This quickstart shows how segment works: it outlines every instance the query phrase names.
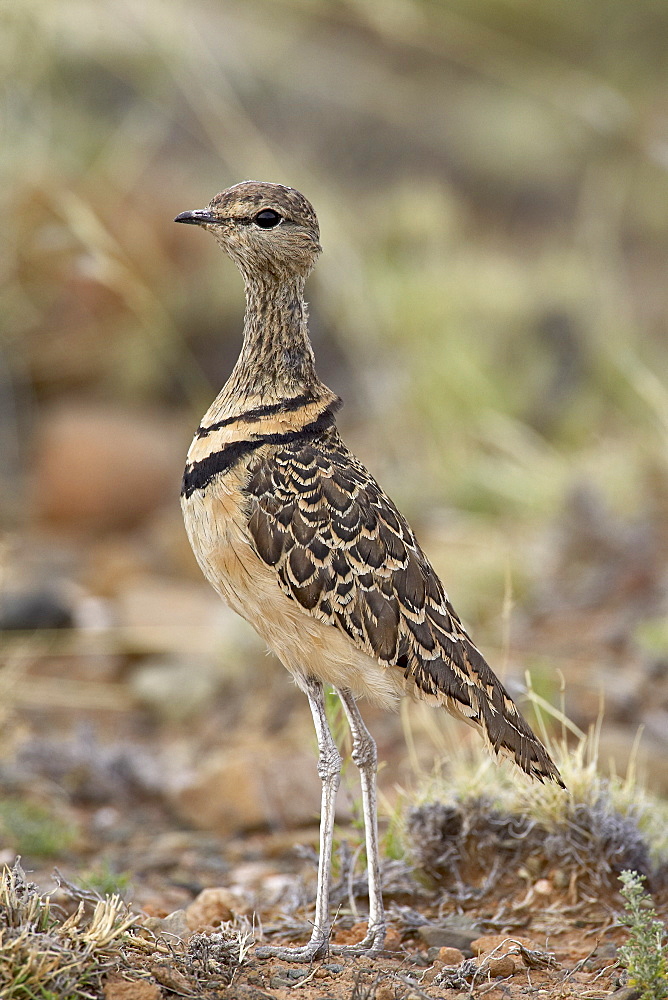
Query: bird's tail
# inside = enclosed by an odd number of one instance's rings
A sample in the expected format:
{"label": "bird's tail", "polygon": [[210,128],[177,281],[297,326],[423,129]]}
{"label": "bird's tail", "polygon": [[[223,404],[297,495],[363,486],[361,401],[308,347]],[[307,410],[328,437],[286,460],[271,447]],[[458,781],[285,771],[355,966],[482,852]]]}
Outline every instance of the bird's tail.
{"label": "bird's tail", "polygon": [[496,756],[508,757],[530,776],[541,781],[552,781],[565,788],[557,768],[548,752],[520,713],[515,704],[480,652],[464,632],[443,657],[423,660],[413,671],[413,680],[422,693],[430,700],[443,704],[453,714],[479,729],[490,751]]}

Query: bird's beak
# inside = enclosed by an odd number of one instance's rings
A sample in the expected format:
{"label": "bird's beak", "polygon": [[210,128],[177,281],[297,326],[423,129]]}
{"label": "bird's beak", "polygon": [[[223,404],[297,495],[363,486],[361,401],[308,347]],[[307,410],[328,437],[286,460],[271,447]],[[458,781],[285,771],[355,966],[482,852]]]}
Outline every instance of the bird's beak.
{"label": "bird's beak", "polygon": [[209,223],[214,223],[218,221],[207,209],[202,209],[198,210],[186,211],[179,214],[174,220],[174,222],[201,225]]}

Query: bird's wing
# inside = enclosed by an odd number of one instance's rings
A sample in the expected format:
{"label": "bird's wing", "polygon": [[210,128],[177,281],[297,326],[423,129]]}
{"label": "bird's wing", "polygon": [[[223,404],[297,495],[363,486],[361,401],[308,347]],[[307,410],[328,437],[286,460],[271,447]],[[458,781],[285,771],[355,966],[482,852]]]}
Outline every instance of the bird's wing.
{"label": "bird's wing", "polygon": [[258,454],[249,464],[249,530],[259,558],[275,569],[280,588],[307,613],[345,633],[354,645],[386,666],[404,671],[408,687],[414,685],[423,697],[439,703],[479,727],[492,751],[510,756],[524,771],[540,779],[560,780],[556,768],[490,667],[468,636],[449,601],[441,583],[418,544],[412,530],[382,489],[341,441],[335,428],[315,439]]}

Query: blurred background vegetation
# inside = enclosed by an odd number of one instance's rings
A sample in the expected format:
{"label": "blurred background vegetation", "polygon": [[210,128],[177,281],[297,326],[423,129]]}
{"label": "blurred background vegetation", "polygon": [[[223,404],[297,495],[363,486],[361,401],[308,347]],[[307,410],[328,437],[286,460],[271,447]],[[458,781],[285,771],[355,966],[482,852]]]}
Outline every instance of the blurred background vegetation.
{"label": "blurred background vegetation", "polygon": [[595,718],[605,689],[603,749],[624,768],[640,723],[651,783],[668,790],[668,479],[666,452],[668,429],[666,253],[668,249],[668,4],[660,0],[254,0],[23,0],[0,9],[2,94],[0,298],[0,514],[2,522],[3,725],[13,753],[31,726],[71,733],[71,711],[80,709],[101,731],[134,705],[207,744],[221,735],[200,720],[273,670],[268,698],[285,698],[288,681],[216,605],[190,556],[180,522],[178,495],[183,456],[199,417],[228,374],[239,346],[244,301],[240,279],[209,238],[171,223],[177,212],[202,206],[218,191],[244,178],[281,181],[305,191],[319,214],[324,252],[309,286],[313,335],[321,376],[346,400],[340,423],[347,439],[411,519],[462,614],[516,692],[530,667],[537,690],[554,699],[564,676],[567,714],[583,729]]}

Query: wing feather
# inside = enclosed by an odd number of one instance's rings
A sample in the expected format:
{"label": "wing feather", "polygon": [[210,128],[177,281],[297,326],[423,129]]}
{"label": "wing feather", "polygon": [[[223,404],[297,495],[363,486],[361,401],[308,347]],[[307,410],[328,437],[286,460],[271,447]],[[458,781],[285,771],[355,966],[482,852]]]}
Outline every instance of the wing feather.
{"label": "wing feather", "polygon": [[560,780],[554,764],[485,660],[469,638],[407,522],[358,460],[348,451],[333,427],[319,438],[303,443],[257,451],[250,464],[247,494],[249,505],[249,530],[256,552],[267,565],[275,567],[280,588],[309,614],[345,633],[354,645],[389,668],[403,671],[407,688],[415,687],[424,698],[440,703],[456,715],[478,726],[492,751],[512,757],[521,768],[539,779]]}

